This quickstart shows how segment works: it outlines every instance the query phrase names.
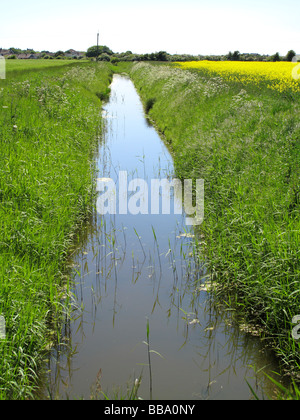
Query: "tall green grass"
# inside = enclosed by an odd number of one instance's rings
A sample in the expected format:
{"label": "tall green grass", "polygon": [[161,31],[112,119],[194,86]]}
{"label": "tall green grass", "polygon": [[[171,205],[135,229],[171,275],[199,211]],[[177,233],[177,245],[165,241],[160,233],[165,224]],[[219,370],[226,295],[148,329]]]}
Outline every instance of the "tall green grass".
{"label": "tall green grass", "polygon": [[290,371],[299,372],[300,351],[299,343],[292,338],[292,317],[300,312],[300,220],[299,216],[300,204],[300,96],[281,94],[257,87],[225,82],[219,77],[206,77],[196,72],[184,71],[167,65],[155,66],[140,63],[134,66],[130,74],[143,100],[147,112],[163,135],[173,154],[177,175],[183,178],[201,178],[205,180],[205,221],[200,229],[205,236],[206,254],[212,275],[221,284],[220,304],[225,300],[240,311],[246,321],[262,326],[264,342],[271,345],[280,357],[284,367]]}
{"label": "tall green grass", "polygon": [[111,78],[111,71],[106,64],[80,63],[76,65],[47,68],[41,67],[38,71],[28,72],[23,68],[13,74],[7,73],[7,80],[1,81],[0,90],[0,271],[0,313],[6,319],[6,340],[0,340],[0,399],[23,399],[33,397],[41,362],[46,351],[59,335],[58,320],[63,308],[63,301],[68,294],[68,282],[64,275],[64,263],[78,226],[89,217],[94,204],[95,190],[93,179],[95,167],[94,156],[101,133],[101,95],[107,91]]}

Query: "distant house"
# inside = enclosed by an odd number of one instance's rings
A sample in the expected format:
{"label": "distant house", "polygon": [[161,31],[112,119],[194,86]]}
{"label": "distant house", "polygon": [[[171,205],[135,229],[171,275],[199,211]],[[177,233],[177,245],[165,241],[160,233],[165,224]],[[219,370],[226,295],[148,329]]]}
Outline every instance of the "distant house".
{"label": "distant house", "polygon": [[19,59],[39,59],[41,56],[41,54],[26,54],[22,53],[24,54],[20,54],[16,57]]}
{"label": "distant house", "polygon": [[71,49],[67,51],[66,50],[65,57],[70,58],[76,58],[83,57],[84,55],[84,53],[76,51],[77,50]]}
{"label": "distant house", "polygon": [[76,50],[72,49],[71,49],[67,51],[66,50],[66,54],[77,55],[78,52]]}
{"label": "distant house", "polygon": [[10,56],[11,54],[10,50],[6,50],[1,48],[0,51],[0,55],[3,56]]}
{"label": "distant house", "polygon": [[[52,53],[47,51],[43,51],[42,53],[36,53],[29,49],[25,50],[19,54],[13,51],[16,49],[8,50],[0,48],[0,56],[8,57],[12,55],[15,55],[17,59],[22,59],[20,60],[29,59],[40,59],[45,57],[50,58],[56,58],[56,53]],[[84,52],[79,52],[73,49],[69,49],[64,55],[69,58],[82,58],[86,55],[85,54]],[[23,50],[18,50],[21,51]]]}
{"label": "distant house", "polygon": [[29,58],[29,54],[20,54],[16,57],[19,59],[28,59]]}

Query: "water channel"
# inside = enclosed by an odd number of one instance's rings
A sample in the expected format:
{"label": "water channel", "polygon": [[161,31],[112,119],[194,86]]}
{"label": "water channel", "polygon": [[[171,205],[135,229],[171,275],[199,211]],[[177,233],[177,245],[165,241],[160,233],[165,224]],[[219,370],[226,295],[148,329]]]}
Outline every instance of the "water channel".
{"label": "water channel", "polygon": [[[126,395],[126,384],[131,383],[141,376],[141,384],[137,395],[144,399],[150,399],[150,386],[147,339],[147,323],[149,319],[153,398],[165,400],[218,399],[248,399],[253,397],[246,379],[260,398],[272,394],[272,386],[263,375],[256,376],[252,367],[271,371],[274,367],[272,358],[263,350],[259,340],[240,330],[231,319],[230,311],[218,311],[209,292],[205,265],[195,258],[194,231],[185,224],[185,215],[176,215],[172,209],[170,215],[95,214],[95,224],[83,234],[82,243],[72,257],[74,276],[74,308],[71,320],[65,326],[65,344],[53,351],[49,366],[50,370],[47,388],[53,398],[90,399],[97,377],[99,386],[106,395],[120,397]],[[128,180],[142,178],[148,182],[152,179],[172,178],[174,174],[172,158],[158,134],[145,117],[143,106],[131,80],[125,76],[115,75],[112,83],[110,100],[104,107],[105,128],[97,159],[100,178],[112,178],[118,186],[120,171],[128,171]]]}

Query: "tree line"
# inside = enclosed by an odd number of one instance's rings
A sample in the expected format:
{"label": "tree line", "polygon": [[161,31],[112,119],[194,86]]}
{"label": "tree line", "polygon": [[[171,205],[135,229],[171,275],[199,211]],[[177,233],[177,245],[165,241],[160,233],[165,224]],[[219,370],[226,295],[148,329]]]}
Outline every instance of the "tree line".
{"label": "tree line", "polygon": [[180,54],[169,54],[165,51],[161,51],[153,53],[139,54],[133,53],[132,51],[128,51],[121,53],[114,53],[111,49],[106,46],[92,46],[87,51],[86,56],[89,58],[96,59],[100,61],[110,61],[115,64],[119,61],[198,61],[202,60],[217,61],[267,61],[271,62],[284,61],[292,61],[296,54],[294,50],[289,51],[286,56],[280,56],[278,52],[273,55],[263,55],[255,53],[241,53],[238,51],[230,52],[224,55],[202,55]]}
{"label": "tree line", "polygon": [[19,54],[38,54],[38,58],[45,59],[80,59],[85,57],[96,60],[117,63],[120,61],[168,61],[172,62],[197,61],[205,60],[214,61],[257,61],[272,62],[287,61],[291,62],[296,56],[296,52],[294,50],[290,50],[285,56],[281,56],[278,52],[273,55],[264,55],[256,53],[240,53],[239,51],[229,52],[228,54],[220,55],[207,55],[175,54],[170,54],[165,51],[153,52],[155,53],[138,54],[128,51],[120,53],[115,53],[108,47],[104,45],[94,46],[88,48],[87,53],[80,53],[74,50],[62,51],[62,50],[52,53],[48,51],[37,52],[32,49],[23,50],[16,48],[10,48],[8,51],[12,54],[9,58],[15,58]]}
{"label": "tree line", "polygon": [[[233,52],[232,54],[231,50],[227,56],[226,54],[226,58],[228,61],[268,61],[275,62],[284,61],[291,62],[296,56],[296,52],[293,50],[289,50],[291,51],[288,51],[287,55],[282,57],[277,51],[274,55],[268,56],[262,56],[258,54],[242,54],[238,51]],[[255,60],[253,56],[257,56],[257,59]]]}

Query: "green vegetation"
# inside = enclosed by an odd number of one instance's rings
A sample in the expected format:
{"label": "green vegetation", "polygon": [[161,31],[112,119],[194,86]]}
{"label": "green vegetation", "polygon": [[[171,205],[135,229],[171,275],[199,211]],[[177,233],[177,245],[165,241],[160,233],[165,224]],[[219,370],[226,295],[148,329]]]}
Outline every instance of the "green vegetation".
{"label": "green vegetation", "polygon": [[205,238],[205,252],[212,276],[218,283],[219,304],[236,308],[246,322],[258,325],[265,343],[273,347],[283,362],[283,366],[291,372],[299,372],[300,351],[299,342],[292,338],[292,317],[300,313],[300,290],[299,286],[300,270],[300,171],[299,167],[300,157],[300,95],[281,94],[255,85],[244,86],[238,83],[224,82],[221,77],[208,77],[196,71],[187,71],[168,65],[155,65],[138,63],[132,69],[130,74],[144,102],[147,113],[163,135],[173,154],[177,176],[184,178],[205,179],[205,221],[200,229]]}
{"label": "green vegetation", "polygon": [[78,65],[77,61],[51,60],[52,61],[36,60],[14,60],[10,61],[6,60],[6,71],[7,79],[10,80],[15,77],[20,78],[22,72],[24,77],[30,72],[39,72],[43,70],[53,68],[51,69],[69,66],[74,66]]}
{"label": "green vegetation", "polygon": [[[224,56],[222,56],[221,60],[228,61],[257,61],[270,62],[268,61],[275,62],[282,61],[291,62],[296,55],[295,51],[294,50],[290,50],[287,54],[286,56],[281,56],[278,52],[271,56],[267,55],[253,54],[242,54],[238,51],[234,51],[232,54],[231,50],[228,55]],[[209,56],[207,59],[209,60]]]}
{"label": "green vegetation", "polygon": [[0,125],[1,129],[0,146],[0,235],[0,314],[6,318],[6,340],[0,340],[0,399],[26,399],[32,397],[37,383],[40,365],[48,349],[59,339],[60,321],[65,301],[69,299],[68,279],[65,275],[65,265],[69,247],[73,242],[79,225],[90,216],[94,205],[95,191],[93,180],[95,168],[94,158],[101,133],[101,102],[98,98],[105,96],[111,79],[111,71],[107,65],[96,63],[79,63],[70,67],[46,62],[18,62],[8,66],[7,80],[0,81]]}
{"label": "green vegetation", "polygon": [[94,46],[90,47],[87,51],[86,56],[90,58],[93,57],[97,57],[102,54],[112,55],[113,53],[112,49],[111,51],[107,46],[102,46],[98,45],[100,46]]}
{"label": "green vegetation", "polygon": [[0,48],[0,54],[2,54],[8,59],[34,59],[57,60],[79,60],[86,58],[94,60],[97,59],[101,61],[110,61],[114,64],[118,62],[151,61],[155,61],[162,62],[166,61],[173,62],[200,61],[204,60],[215,61],[259,61],[263,62],[286,61],[291,62],[296,55],[295,51],[291,50],[284,56],[280,56],[278,52],[272,55],[253,53],[240,53],[239,51],[229,52],[228,54],[216,55],[203,55],[199,54],[195,55],[187,54],[170,54],[164,51],[141,54],[130,51],[122,52],[113,52],[107,45],[94,45],[85,52],[81,52],[71,49],[64,51],[60,50],[56,52],[45,51],[37,52],[32,49],[22,50],[18,48],[11,48],[7,50]]}
{"label": "green vegetation", "polygon": [[198,61],[206,60],[213,61],[259,61],[263,62],[278,61],[287,61],[291,62],[296,55],[295,51],[291,50],[283,57],[277,53],[274,55],[264,55],[253,53],[240,53],[239,51],[229,52],[228,54],[220,55],[208,55],[174,54],[170,54],[165,51],[154,52],[150,53],[142,54],[133,53],[132,51],[128,51],[119,53],[114,52],[106,46],[94,46],[89,48],[86,54],[87,57],[98,57],[98,59],[105,61],[111,61],[112,63],[123,62],[148,61],[166,62],[164,61],[175,62]]}
{"label": "green vegetation", "polygon": [[[299,239],[300,175],[299,169],[300,153],[300,97],[296,94],[281,94],[262,87],[225,82],[219,77],[209,77],[196,71],[186,71],[170,65],[120,62],[117,57],[104,52],[116,66],[104,63],[30,60],[12,60],[7,63],[7,80],[0,80],[0,156],[1,162],[0,173],[0,250],[0,313],[6,320],[6,340],[0,340],[0,399],[24,399],[32,397],[38,380],[37,374],[44,356],[54,343],[59,341],[60,323],[66,301],[70,296],[65,267],[68,251],[80,226],[92,212],[95,195],[93,179],[95,168],[94,156],[100,136],[101,120],[101,101],[108,98],[112,71],[129,71],[144,103],[146,112],[164,136],[174,157],[177,176],[184,178],[203,178],[205,182],[205,221],[200,229],[205,238],[205,254],[213,277],[218,283],[217,294],[220,304],[237,309],[247,323],[258,325],[265,342],[273,347],[289,372],[299,372],[299,343],[292,338],[292,317],[300,313],[299,285],[300,271]],[[133,387],[132,394],[135,398],[137,389]]]}

